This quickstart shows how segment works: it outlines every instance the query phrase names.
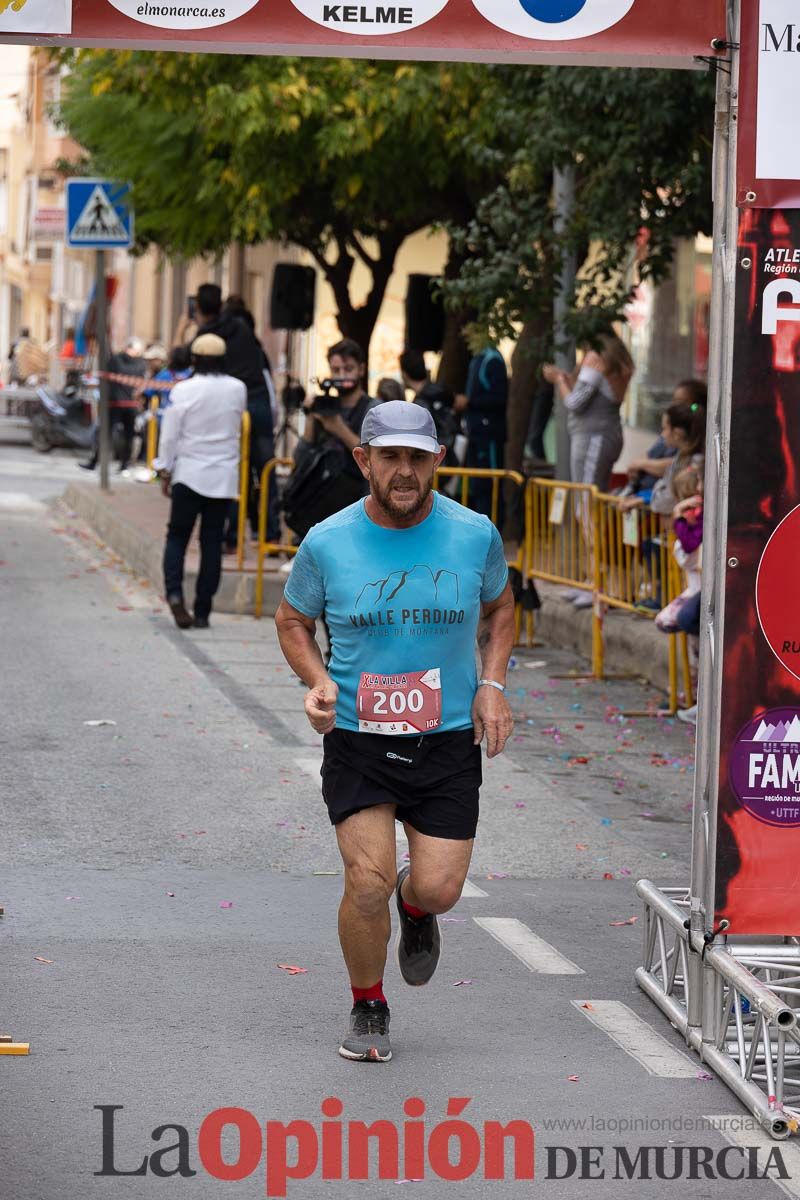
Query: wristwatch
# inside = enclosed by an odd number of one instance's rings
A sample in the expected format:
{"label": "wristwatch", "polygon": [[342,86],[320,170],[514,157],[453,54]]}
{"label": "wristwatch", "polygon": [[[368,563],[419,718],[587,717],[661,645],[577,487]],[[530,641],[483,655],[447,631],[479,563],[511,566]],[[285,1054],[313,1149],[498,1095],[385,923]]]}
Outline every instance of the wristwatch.
{"label": "wristwatch", "polygon": [[478,681],[478,687],[487,686],[491,687],[505,694],[506,689],[505,685],[490,679],[483,679],[483,678]]}

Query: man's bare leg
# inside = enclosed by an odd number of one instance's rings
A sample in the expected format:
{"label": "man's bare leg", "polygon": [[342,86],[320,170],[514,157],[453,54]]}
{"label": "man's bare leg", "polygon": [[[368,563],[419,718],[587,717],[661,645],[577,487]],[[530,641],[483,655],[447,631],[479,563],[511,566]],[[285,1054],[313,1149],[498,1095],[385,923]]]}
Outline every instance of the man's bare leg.
{"label": "man's bare leg", "polygon": [[389,901],[396,883],[397,868],[396,859],[395,809],[393,805],[381,805],[353,815],[336,827],[337,837],[345,869],[345,889],[339,911],[339,938],[353,988],[370,988],[383,977],[391,928]]}
{"label": "man's bare leg", "polygon": [[431,837],[420,833],[408,824],[404,824],[409,842],[410,873],[403,883],[401,895],[406,904],[427,913],[442,914],[453,908],[458,901],[468,872],[475,840],[463,841]]}

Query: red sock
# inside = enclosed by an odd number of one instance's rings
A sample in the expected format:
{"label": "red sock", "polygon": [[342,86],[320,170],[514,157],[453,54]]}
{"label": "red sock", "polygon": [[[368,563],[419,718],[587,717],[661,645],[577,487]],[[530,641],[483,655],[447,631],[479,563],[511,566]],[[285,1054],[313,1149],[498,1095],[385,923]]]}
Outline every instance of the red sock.
{"label": "red sock", "polygon": [[415,919],[421,919],[429,915],[428,913],[407,903],[401,892],[401,900],[403,908],[406,914]]}
{"label": "red sock", "polygon": [[351,985],[354,1003],[361,1001],[379,1001],[386,1003],[385,996],[383,990],[383,979],[380,979],[378,982],[369,988],[358,988]]}

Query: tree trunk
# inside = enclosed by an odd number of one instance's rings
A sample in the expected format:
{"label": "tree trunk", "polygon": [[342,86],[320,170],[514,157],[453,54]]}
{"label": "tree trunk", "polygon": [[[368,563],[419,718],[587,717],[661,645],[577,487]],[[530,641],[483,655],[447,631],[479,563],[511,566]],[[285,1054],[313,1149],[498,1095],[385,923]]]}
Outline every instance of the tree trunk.
{"label": "tree trunk", "polygon": [[[367,254],[354,235],[337,234],[338,255],[333,263],[319,251],[309,247],[332,289],[337,307],[337,323],[342,336],[356,341],[362,348],[368,360],[370,342],[393,270],[398,252],[407,235],[406,231],[383,234],[378,237],[378,256],[373,258]],[[364,304],[357,307],[353,305],[350,294],[350,283],[356,259],[351,245],[372,274],[372,286]]]}
{"label": "tree trunk", "polygon": [[524,447],[527,435],[540,365],[540,356],[533,351],[536,341],[548,333],[550,318],[548,314],[526,322],[522,329],[511,358],[511,374],[507,412],[507,438],[505,456],[506,468],[518,471],[522,469]]}
{"label": "tree trunk", "polygon": [[[464,327],[477,316],[475,310],[470,308],[461,308],[457,310],[446,309],[442,353],[436,381],[457,395],[465,391],[469,363],[471,355],[463,335]],[[457,253],[451,244],[444,275],[445,280],[457,279],[466,256]]]}

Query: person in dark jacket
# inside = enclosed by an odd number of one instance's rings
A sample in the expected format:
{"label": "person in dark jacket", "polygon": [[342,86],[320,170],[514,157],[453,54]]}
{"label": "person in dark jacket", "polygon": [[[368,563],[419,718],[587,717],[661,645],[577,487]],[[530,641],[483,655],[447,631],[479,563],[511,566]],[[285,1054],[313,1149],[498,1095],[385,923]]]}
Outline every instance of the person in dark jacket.
{"label": "person in dark jacket", "polygon": [[[508,400],[508,379],[505,361],[497,349],[487,346],[471,358],[467,378],[465,420],[469,440],[466,461],[466,467],[495,470],[504,468],[506,432],[506,412]],[[482,514],[492,518],[492,484],[490,480],[473,480],[470,487],[470,507]],[[494,515],[498,524],[502,524],[502,510]],[[500,511],[502,508],[502,488],[500,494]]]}
{"label": "person in dark jacket", "polygon": [[422,352],[407,348],[400,356],[399,363],[404,385],[414,393],[414,402],[427,409],[433,417],[440,443],[448,450],[443,465],[448,466],[456,465],[454,445],[460,422],[455,410],[455,397],[451,391],[430,379]]}
{"label": "person in dark jacket", "polygon": [[[250,447],[251,481],[249,501],[249,515],[252,532],[256,533],[258,526],[258,486],[264,466],[275,456],[273,415],[271,400],[271,374],[269,360],[254,331],[254,322],[240,298],[232,297],[223,307],[221,287],[211,282],[198,286],[196,297],[198,334],[214,333],[226,342],[225,373],[242,381],[247,387],[247,407],[251,421],[251,442]],[[280,532],[276,504],[270,502],[268,537],[272,541],[279,540]],[[229,534],[227,542],[229,549],[233,540]]]}
{"label": "person in dark jacket", "polygon": [[[141,408],[141,394],[134,383],[127,383],[111,378],[109,385],[109,417],[113,447],[119,463],[117,472],[121,473],[129,468],[132,454],[136,417]],[[139,338],[133,337],[128,339],[124,350],[109,356],[107,367],[109,374],[145,380],[147,374],[147,364],[143,356],[145,347]],[[95,445],[90,460],[78,464],[82,469],[95,470],[99,456],[99,430],[95,438]]]}

